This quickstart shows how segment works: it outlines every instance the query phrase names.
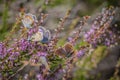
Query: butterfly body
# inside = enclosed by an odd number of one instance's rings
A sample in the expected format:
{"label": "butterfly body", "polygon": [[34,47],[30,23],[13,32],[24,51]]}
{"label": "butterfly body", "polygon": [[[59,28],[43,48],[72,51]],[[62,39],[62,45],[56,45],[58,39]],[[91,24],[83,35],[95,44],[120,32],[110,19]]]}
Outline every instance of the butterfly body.
{"label": "butterfly body", "polygon": [[30,39],[33,41],[39,41],[43,40],[43,33],[38,31],[38,32],[32,35]]}
{"label": "butterfly body", "polygon": [[46,37],[42,37],[44,38],[40,41],[43,43],[47,43],[48,42],[48,38]]}

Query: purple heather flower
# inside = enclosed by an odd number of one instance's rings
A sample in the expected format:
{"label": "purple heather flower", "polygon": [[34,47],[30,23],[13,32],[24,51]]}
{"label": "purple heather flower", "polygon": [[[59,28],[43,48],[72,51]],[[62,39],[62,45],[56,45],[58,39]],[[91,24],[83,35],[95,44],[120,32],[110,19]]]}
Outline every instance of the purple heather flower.
{"label": "purple heather flower", "polygon": [[94,34],[95,30],[91,28],[89,32],[90,34]]}
{"label": "purple heather flower", "polygon": [[[114,31],[112,28],[112,31],[108,31],[108,27],[110,26],[106,26],[112,23],[111,22],[113,18],[114,20],[114,13],[113,15],[114,10],[112,9],[105,9],[101,12],[103,13],[99,15],[98,16],[94,21],[90,30],[87,32],[86,33],[84,36],[85,40],[88,42],[95,48],[99,45],[97,44],[105,44],[103,45],[109,46],[110,44],[114,44],[115,40],[116,40],[113,36],[113,30],[115,33],[116,31],[117,30]],[[108,40],[104,40],[107,38],[108,38]],[[96,35],[96,36],[93,35],[97,34]]]}
{"label": "purple heather flower", "polygon": [[45,52],[37,52],[37,54],[39,57],[42,56],[47,56],[47,53]]}
{"label": "purple heather flower", "polygon": [[8,50],[7,48],[7,53],[9,53],[15,48],[9,48]]}
{"label": "purple heather flower", "polygon": [[68,41],[71,42],[72,42],[72,37],[68,37]]}
{"label": "purple heather flower", "polygon": [[81,49],[83,50],[78,51],[77,56],[79,58],[84,55],[86,51],[84,50],[86,49]]}
{"label": "purple heather flower", "polygon": [[90,37],[88,33],[85,33],[84,37],[86,40]]}
{"label": "purple heather flower", "polygon": [[37,80],[44,80],[43,76],[41,74],[37,74],[36,76]]}
{"label": "purple heather flower", "polygon": [[29,75],[27,74],[25,74],[24,77],[25,80],[28,80]]}
{"label": "purple heather flower", "polygon": [[105,41],[105,45],[107,46],[110,46],[110,41]]}
{"label": "purple heather flower", "polygon": [[55,78],[59,79],[58,80],[62,78],[64,75],[65,71],[62,69],[60,69],[56,72],[55,77]]}
{"label": "purple heather flower", "polygon": [[13,57],[17,57],[21,54],[18,52],[14,52],[11,54],[15,56]]}
{"label": "purple heather flower", "polygon": [[8,60],[13,61],[16,59],[12,54],[11,56],[9,56]]}
{"label": "purple heather flower", "polygon": [[2,74],[0,72],[0,80],[2,80]]}
{"label": "purple heather flower", "polygon": [[18,42],[18,46],[21,51],[24,51],[31,45],[30,42],[24,39],[22,39]]}
{"label": "purple heather flower", "polygon": [[93,40],[93,41],[89,43],[91,44],[93,48],[96,48],[98,44],[97,45],[97,40]]}
{"label": "purple heather flower", "polygon": [[39,30],[37,29],[39,28],[35,27],[28,30],[28,35],[30,36],[37,32]]}
{"label": "purple heather flower", "polygon": [[2,43],[0,43],[0,58],[3,59],[7,54],[7,50],[4,44]]}

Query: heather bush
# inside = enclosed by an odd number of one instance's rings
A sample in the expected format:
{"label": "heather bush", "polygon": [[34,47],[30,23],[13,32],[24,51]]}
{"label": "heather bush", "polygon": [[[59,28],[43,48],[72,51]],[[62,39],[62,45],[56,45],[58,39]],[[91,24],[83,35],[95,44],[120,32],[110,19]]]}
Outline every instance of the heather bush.
{"label": "heather bush", "polygon": [[[16,22],[11,30],[4,40],[0,42],[0,80],[85,80],[90,78],[86,75],[88,75],[85,71],[84,69],[90,69],[94,67],[89,65],[91,64],[90,63],[86,66],[84,66],[88,63],[86,62],[92,62],[95,67],[97,67],[97,64],[95,58],[91,58],[93,54],[97,53],[97,49],[103,55],[105,55],[105,51],[108,51],[105,49],[111,49],[114,47],[119,46],[120,42],[120,33],[119,24],[115,23],[119,20],[115,18],[118,17],[119,12],[119,8],[117,7],[110,6],[102,9],[96,17],[91,21],[91,17],[91,16],[82,16],[79,22],[79,27],[76,28],[78,29],[70,28],[66,28],[70,30],[66,35],[64,35],[60,36],[61,33],[65,31],[65,27],[67,26],[64,26],[65,22],[69,19],[71,12],[71,10],[68,10],[65,15],[59,22],[57,28],[53,30],[49,30],[47,27],[43,26],[44,22],[44,20],[50,15],[43,13],[41,14],[39,20],[37,16],[30,13],[26,13],[25,10],[21,10],[21,11],[17,16]],[[86,27],[89,26],[89,29],[88,29],[84,31],[85,26]],[[83,70],[78,68],[82,68],[85,67]],[[48,5],[47,0],[46,0],[46,5],[47,3]],[[90,24],[89,21],[90,21],[92,22]],[[119,73],[119,70],[117,67],[118,71]],[[64,40],[63,42],[61,41]],[[100,56],[99,54],[98,57]],[[101,58],[103,57],[102,55]],[[94,59],[93,61],[91,60]]]}

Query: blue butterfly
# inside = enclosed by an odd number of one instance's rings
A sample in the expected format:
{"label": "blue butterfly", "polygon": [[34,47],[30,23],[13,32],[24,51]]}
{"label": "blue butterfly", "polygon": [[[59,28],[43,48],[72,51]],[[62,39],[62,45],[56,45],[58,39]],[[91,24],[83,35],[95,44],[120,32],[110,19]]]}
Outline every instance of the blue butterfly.
{"label": "blue butterfly", "polygon": [[24,27],[31,28],[34,23],[34,22],[38,22],[36,16],[29,13],[28,14],[24,14],[23,17],[22,22],[24,26]]}
{"label": "blue butterfly", "polygon": [[30,39],[33,41],[40,41],[42,43],[48,43],[50,41],[51,37],[50,31],[45,29],[45,28],[40,26],[38,32],[36,32],[36,33],[32,35]]}

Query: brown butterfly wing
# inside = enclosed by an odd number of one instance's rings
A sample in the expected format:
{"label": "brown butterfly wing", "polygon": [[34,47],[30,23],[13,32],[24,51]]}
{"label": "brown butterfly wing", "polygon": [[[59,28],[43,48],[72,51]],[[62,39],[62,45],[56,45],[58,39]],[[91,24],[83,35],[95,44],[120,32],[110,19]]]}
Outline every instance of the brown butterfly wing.
{"label": "brown butterfly wing", "polygon": [[54,52],[58,55],[64,57],[66,56],[66,54],[65,50],[61,47],[62,48],[59,48]]}
{"label": "brown butterfly wing", "polygon": [[66,54],[67,57],[69,57],[74,54],[75,51],[73,45],[70,43],[66,43],[64,47]]}

